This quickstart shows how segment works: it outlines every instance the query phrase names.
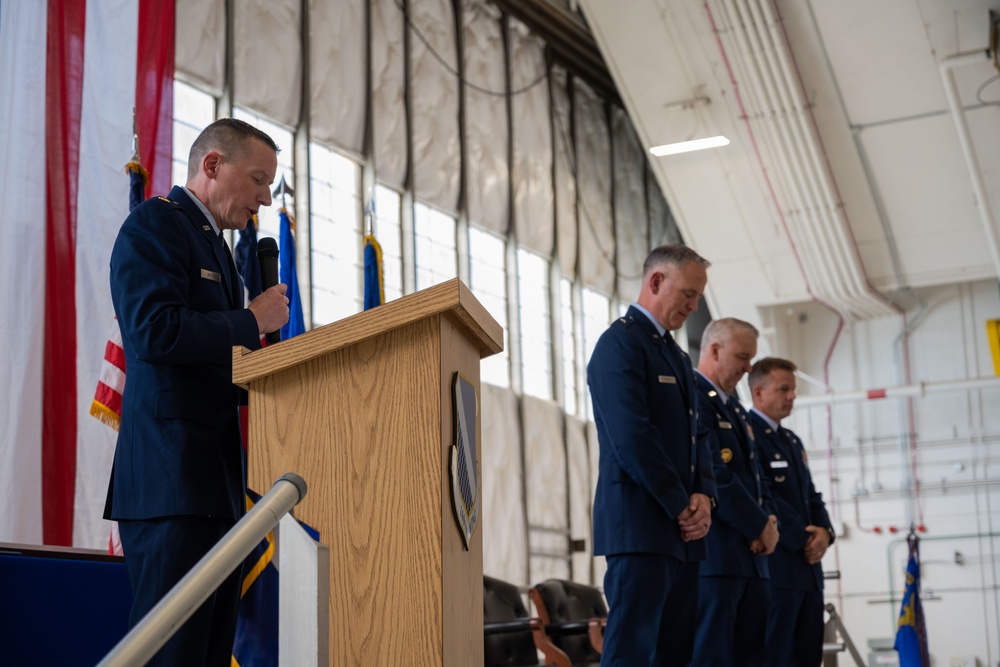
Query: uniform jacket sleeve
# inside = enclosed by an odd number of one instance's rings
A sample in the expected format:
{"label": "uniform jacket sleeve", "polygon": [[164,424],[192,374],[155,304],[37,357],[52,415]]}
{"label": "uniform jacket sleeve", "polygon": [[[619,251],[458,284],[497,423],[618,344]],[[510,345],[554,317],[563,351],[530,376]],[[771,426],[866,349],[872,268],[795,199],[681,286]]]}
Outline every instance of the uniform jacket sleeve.
{"label": "uniform jacket sleeve", "polygon": [[642,349],[632,344],[628,334],[614,336],[602,335],[588,368],[588,378],[596,417],[604,424],[610,448],[621,470],[651,495],[669,516],[674,519],[687,507],[690,499],[678,470],[672,465],[671,458],[665,450],[664,437],[652,422],[649,416],[651,398],[648,394],[647,365]]}
{"label": "uniform jacket sleeve", "polygon": [[246,309],[202,311],[199,301],[210,281],[201,274],[202,267],[218,272],[220,266],[215,262],[210,239],[191,232],[193,222],[178,204],[155,200],[135,210],[122,226],[112,254],[111,285],[123,335],[128,337],[138,359],[155,364],[229,364],[234,344],[254,349],[260,346],[257,322],[253,313]]}

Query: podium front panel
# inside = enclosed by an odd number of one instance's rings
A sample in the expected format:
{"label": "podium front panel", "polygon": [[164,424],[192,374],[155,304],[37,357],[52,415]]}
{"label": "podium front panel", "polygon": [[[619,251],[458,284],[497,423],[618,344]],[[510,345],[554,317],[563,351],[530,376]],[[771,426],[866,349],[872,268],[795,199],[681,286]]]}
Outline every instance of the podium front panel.
{"label": "podium front panel", "polygon": [[[297,472],[307,481],[309,492],[294,514],[317,529],[330,550],[330,665],[442,665],[466,667],[483,663],[482,604],[482,530],[477,526],[467,551],[452,508],[449,454],[454,438],[452,378],[458,371],[479,389],[479,350],[448,312],[431,316],[378,334],[250,382],[248,461],[251,488],[266,489],[284,472]],[[480,418],[476,412],[477,443],[481,443]]]}

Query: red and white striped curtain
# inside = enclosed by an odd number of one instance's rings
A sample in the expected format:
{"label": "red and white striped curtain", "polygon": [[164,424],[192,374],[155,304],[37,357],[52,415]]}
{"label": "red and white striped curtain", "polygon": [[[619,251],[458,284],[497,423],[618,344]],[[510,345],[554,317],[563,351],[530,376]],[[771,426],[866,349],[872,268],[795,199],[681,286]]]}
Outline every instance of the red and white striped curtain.
{"label": "red and white striped curtain", "polygon": [[142,161],[152,177],[148,194],[166,194],[170,185],[172,86],[174,67],[174,3],[157,0],[50,0],[46,2],[0,2],[0,203],[5,216],[0,228],[0,266],[3,272],[3,314],[0,318],[0,424],[0,542],[106,548],[110,525],[101,519],[116,433],[89,413],[113,315],[108,285],[108,260],[117,231],[128,211],[129,179],[123,168],[132,155],[133,107]]}

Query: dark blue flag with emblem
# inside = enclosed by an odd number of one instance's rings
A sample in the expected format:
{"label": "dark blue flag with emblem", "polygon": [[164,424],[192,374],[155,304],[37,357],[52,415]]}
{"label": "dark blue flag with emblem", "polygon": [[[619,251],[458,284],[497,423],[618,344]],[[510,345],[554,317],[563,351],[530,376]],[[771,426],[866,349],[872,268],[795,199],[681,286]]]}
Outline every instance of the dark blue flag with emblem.
{"label": "dark blue flag with emblem", "polygon": [[255,216],[248,223],[245,228],[239,231],[239,237],[234,252],[234,262],[247,291],[248,303],[260,295],[263,289],[259,262],[257,258],[258,245],[257,228],[257,217]]}
{"label": "dark blue flag with emblem", "polygon": [[905,588],[900,612],[897,624],[897,630],[894,647],[897,651],[900,667],[930,667],[930,663],[925,620],[920,598],[920,573],[919,538],[912,531],[908,538],[909,556],[905,577]]}
{"label": "dark blue flag with emblem", "polygon": [[290,316],[287,324],[280,329],[281,340],[286,340],[306,331],[305,330],[302,302],[297,279],[294,233],[294,220],[283,206],[279,211],[280,226],[279,237],[279,277],[281,282],[287,286],[286,296],[289,300],[289,306]]}
{"label": "dark blue flag with emblem", "polygon": [[[278,663],[278,606],[279,594],[278,573],[274,559],[276,547],[273,530],[246,557],[243,566],[243,581],[231,664],[241,667],[276,667]],[[245,497],[248,511],[260,500],[260,495],[248,489]]]}
{"label": "dark blue flag with emblem", "polygon": [[[231,663],[232,667],[278,667],[279,628],[279,574],[276,564],[276,544],[274,531],[271,531],[244,560],[241,596]],[[247,512],[262,497],[248,488],[246,495]],[[315,540],[319,542],[319,533],[310,526],[299,521],[299,525]]]}

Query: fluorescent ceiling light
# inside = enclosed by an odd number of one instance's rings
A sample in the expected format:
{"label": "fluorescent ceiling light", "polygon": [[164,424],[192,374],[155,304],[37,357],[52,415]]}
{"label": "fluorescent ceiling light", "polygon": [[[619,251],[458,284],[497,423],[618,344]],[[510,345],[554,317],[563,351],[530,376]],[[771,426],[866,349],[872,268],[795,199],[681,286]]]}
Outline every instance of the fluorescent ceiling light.
{"label": "fluorescent ceiling light", "polygon": [[722,146],[728,145],[731,142],[724,136],[720,135],[718,136],[710,137],[676,143],[662,145],[651,148],[650,151],[654,156],[664,156]]}

